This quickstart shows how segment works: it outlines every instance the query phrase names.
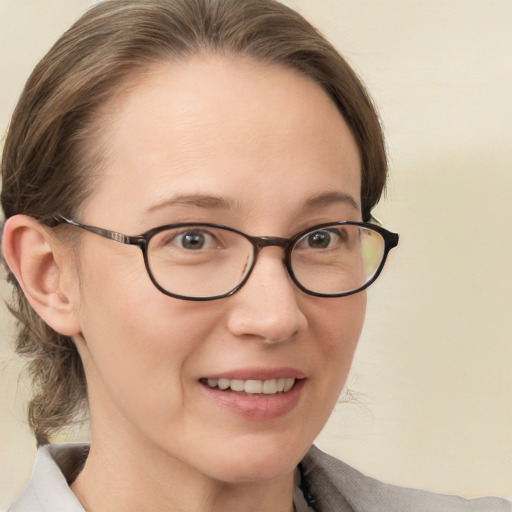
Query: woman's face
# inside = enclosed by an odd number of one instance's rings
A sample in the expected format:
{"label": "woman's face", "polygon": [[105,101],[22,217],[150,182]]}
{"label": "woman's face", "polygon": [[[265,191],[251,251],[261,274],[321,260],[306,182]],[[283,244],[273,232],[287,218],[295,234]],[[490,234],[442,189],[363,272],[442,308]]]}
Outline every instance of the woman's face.
{"label": "woman's face", "polygon": [[[346,379],[363,322],[366,293],[333,299],[312,297],[297,289],[284,268],[282,248],[263,248],[249,281],[236,295],[209,302],[184,301],[164,295],[149,280],[140,250],[84,232],[80,247],[80,283],[75,298],[81,333],[76,339],[85,367],[89,389],[93,445],[127,450],[141,464],[173,464],[223,482],[242,482],[273,479],[291,472],[326,422]],[[252,235],[288,237],[315,224],[344,220],[360,220],[360,159],[352,134],[331,100],[318,85],[293,70],[243,60],[209,56],[156,66],[111,106],[102,142],[106,153],[95,191],[81,212],[81,222],[132,235],[160,225],[190,221],[223,224]],[[284,394],[264,395],[208,388],[205,379],[239,380],[295,379],[293,388]]]}

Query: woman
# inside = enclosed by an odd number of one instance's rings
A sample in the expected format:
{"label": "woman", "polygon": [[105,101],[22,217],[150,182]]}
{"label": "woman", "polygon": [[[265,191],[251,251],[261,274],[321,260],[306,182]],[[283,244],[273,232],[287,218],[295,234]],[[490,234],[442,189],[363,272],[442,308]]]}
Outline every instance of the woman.
{"label": "woman", "polygon": [[[383,191],[387,165],[378,118],[360,82],[338,53],[298,14],[272,1],[109,0],[94,7],[67,32],[34,70],[13,116],[3,155],[4,254],[18,299],[13,308],[21,323],[17,350],[31,358],[36,393],[29,409],[30,424],[41,446],[32,479],[12,510],[267,510],[508,510],[506,501],[490,498],[471,502],[383,485],[309,447],[328,417],[344,385],[363,322],[366,288],[376,278],[399,237],[372,223],[371,211]],[[48,444],[53,434],[79,416],[87,403],[91,427],[91,446],[58,446]]]}

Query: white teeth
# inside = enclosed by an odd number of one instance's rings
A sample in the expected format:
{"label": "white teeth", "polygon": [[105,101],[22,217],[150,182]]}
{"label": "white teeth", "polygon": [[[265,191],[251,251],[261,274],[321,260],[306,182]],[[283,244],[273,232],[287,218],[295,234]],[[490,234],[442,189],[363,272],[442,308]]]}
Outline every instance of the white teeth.
{"label": "white teeth", "polygon": [[254,380],[247,380],[246,382],[245,380],[244,391],[247,393],[252,393],[254,394],[263,392],[263,383],[262,381]]}
{"label": "white teeth", "polygon": [[263,382],[262,388],[262,392],[265,394],[273,394],[277,393],[277,382],[274,378],[273,380],[267,380]]}
{"label": "white teeth", "polygon": [[284,391],[285,392],[286,392],[290,390],[293,387],[295,380],[296,379],[290,378],[286,379],[285,378]]}
{"label": "white teeth", "polygon": [[223,390],[230,389],[233,391],[244,392],[247,394],[260,394],[271,395],[289,391],[293,386],[295,382],[295,378],[288,378],[272,379],[263,381],[259,380],[252,380],[226,379],[223,378],[219,379],[208,379],[205,381],[210,388],[217,388]]}
{"label": "white teeth", "polygon": [[230,380],[226,379],[219,379],[218,383],[218,387],[222,390],[226,389],[230,387]]}
{"label": "white teeth", "polygon": [[231,380],[230,388],[234,391],[244,391],[244,386],[245,382],[242,380],[235,379]]}

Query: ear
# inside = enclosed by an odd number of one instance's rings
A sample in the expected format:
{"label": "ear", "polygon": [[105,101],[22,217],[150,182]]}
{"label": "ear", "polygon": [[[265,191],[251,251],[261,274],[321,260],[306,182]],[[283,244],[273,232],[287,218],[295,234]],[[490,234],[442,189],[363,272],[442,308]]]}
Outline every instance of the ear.
{"label": "ear", "polygon": [[5,260],[16,278],[31,306],[44,321],[56,331],[64,335],[72,336],[80,334],[81,330],[76,313],[76,305],[72,299],[78,297],[78,285],[70,250],[62,246],[48,227],[42,225],[33,218],[23,215],[15,215],[5,222],[3,234],[2,249]]}

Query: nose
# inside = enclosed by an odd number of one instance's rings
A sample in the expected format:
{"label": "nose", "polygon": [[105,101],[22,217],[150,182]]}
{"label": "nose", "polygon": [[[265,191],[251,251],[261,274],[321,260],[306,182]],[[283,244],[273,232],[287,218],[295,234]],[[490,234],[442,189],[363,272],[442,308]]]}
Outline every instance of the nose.
{"label": "nose", "polygon": [[301,292],[293,283],[282,261],[282,249],[275,247],[270,247],[261,251],[255,266],[246,284],[234,295],[229,299],[231,302],[228,320],[228,328],[235,336],[259,339],[269,344],[287,341],[307,329],[307,319],[300,307],[297,298]]}

